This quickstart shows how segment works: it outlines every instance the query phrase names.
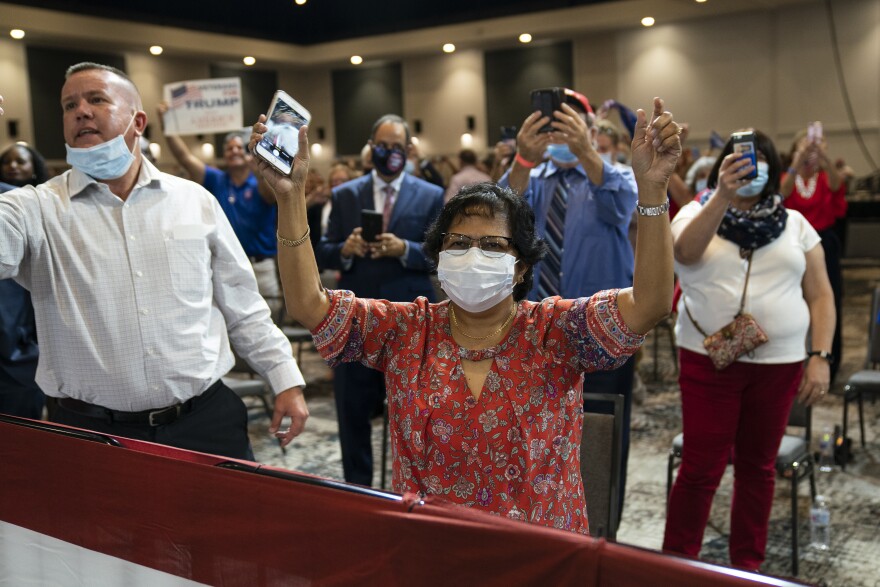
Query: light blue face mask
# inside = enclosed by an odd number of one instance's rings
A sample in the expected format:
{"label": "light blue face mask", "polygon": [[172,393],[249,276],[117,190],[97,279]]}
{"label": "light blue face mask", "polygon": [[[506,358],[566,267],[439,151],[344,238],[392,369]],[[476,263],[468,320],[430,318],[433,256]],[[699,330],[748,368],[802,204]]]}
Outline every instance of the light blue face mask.
{"label": "light blue face mask", "polygon": [[695,181],[695,193],[699,193],[706,189],[707,187],[707,178],[702,178]]}
{"label": "light blue face mask", "polygon": [[416,167],[414,163],[410,160],[408,159],[405,164],[404,167],[404,172],[409,173],[407,174],[414,175],[416,172]]}
{"label": "light blue face mask", "polygon": [[759,196],[762,192],[768,181],[769,177],[769,165],[765,162],[759,161],[757,164],[757,177],[753,179],[750,183],[739,188],[736,193],[738,196],[749,198]]}
{"label": "light blue face mask", "polygon": [[572,153],[567,144],[551,144],[547,146],[546,152],[548,156],[558,163],[567,164],[578,162],[577,156]]}
{"label": "light blue face mask", "polygon": [[67,156],[66,160],[68,164],[93,178],[100,180],[109,180],[121,178],[128,171],[135,159],[134,152],[127,147],[124,136],[134,121],[134,115],[123,133],[111,140],[91,147],[83,148],[76,148],[66,145]]}
{"label": "light blue face mask", "polygon": [[613,164],[614,161],[611,152],[606,152],[604,153],[599,153],[600,157],[604,162],[609,164],[609,165]]}

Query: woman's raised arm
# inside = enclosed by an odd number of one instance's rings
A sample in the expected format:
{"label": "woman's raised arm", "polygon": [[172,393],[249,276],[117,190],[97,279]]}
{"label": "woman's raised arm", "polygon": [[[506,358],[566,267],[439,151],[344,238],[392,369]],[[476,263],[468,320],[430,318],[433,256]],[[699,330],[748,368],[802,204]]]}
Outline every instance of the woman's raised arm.
{"label": "woman's raised arm", "polygon": [[670,112],[664,111],[663,100],[655,97],[649,126],[645,110],[637,110],[637,121],[632,146],[632,165],[638,187],[639,212],[633,288],[620,291],[618,302],[622,318],[633,331],[644,334],[671,311],[674,280],[673,267],[672,238],[668,213],[667,190],[669,178],[674,171],[677,160],[681,153],[680,126],[674,121]]}
{"label": "woman's raised arm", "polygon": [[[258,159],[257,167],[259,174],[275,193],[278,209],[278,262],[287,310],[291,317],[310,330],[319,325],[329,311],[329,301],[321,283],[317,265],[309,236],[305,199],[305,184],[309,166],[309,149],[307,127],[303,126],[298,133],[299,146],[290,175],[283,175],[262,159]],[[265,118],[262,114],[254,126],[250,142],[251,153],[267,130]]]}

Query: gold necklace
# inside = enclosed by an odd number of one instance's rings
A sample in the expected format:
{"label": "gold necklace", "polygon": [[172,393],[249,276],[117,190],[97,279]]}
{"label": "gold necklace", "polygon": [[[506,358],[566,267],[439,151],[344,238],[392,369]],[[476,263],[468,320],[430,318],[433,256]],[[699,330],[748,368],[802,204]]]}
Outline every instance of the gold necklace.
{"label": "gold necklace", "polygon": [[449,306],[449,313],[453,324],[459,331],[463,335],[468,338],[475,340],[485,340],[494,337],[503,331],[511,322],[516,312],[516,303],[514,302],[510,313],[505,321],[498,329],[486,336],[476,336],[469,334],[462,329],[457,320],[455,314],[454,309],[452,305]]}

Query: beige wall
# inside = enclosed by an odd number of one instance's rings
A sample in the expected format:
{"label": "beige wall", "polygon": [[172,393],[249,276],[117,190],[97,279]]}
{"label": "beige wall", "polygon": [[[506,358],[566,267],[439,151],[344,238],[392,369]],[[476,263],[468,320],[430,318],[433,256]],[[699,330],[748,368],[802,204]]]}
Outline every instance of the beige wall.
{"label": "beige wall", "polygon": [[[870,166],[860,152],[849,124],[834,67],[824,4],[813,0],[774,9],[688,19],[647,29],[639,27],[590,33],[574,38],[574,85],[597,103],[611,96],[634,108],[649,107],[652,96],[661,95],[679,120],[691,123],[693,144],[702,147],[712,129],[724,135],[741,126],[755,126],[775,137],[781,150],[787,150],[791,136],[813,118],[823,120],[833,156],[844,156],[859,174],[869,173]],[[401,54],[404,82],[404,117],[423,121],[421,144],[426,155],[456,153],[468,114],[475,117],[474,146],[480,153],[488,149],[482,50],[466,48],[451,54]],[[875,0],[835,0],[833,4],[845,73],[855,113],[870,152],[880,160],[880,4]],[[313,129],[323,127],[326,134],[316,166],[324,172],[335,155],[330,69],[345,64],[305,67],[292,59],[289,65],[278,66],[280,84],[313,112]],[[126,48],[127,66],[142,92],[147,113],[153,118],[163,83],[208,76],[210,57],[153,56]],[[0,91],[6,98],[7,118],[20,120],[20,136],[27,141],[32,135],[24,46],[7,38],[0,39]],[[385,37],[363,39],[364,46],[388,45]],[[0,123],[0,146],[9,143],[6,125]],[[163,148],[162,163],[170,162],[170,154]],[[301,61],[303,51],[290,53]]]}
{"label": "beige wall", "polygon": [[[812,120],[822,120],[832,156],[845,158],[860,175],[872,171],[851,130],[834,65],[830,35],[824,4],[811,3],[772,11],[735,14],[619,32],[605,43],[609,49],[608,68],[595,62],[603,53],[593,38],[578,39],[575,44],[576,82],[594,101],[614,97],[629,106],[647,108],[653,95],[661,95],[678,120],[690,122],[693,145],[703,147],[712,129],[724,135],[740,127],[754,126],[773,136],[780,151],[787,151],[794,134]],[[875,0],[834,0],[834,14],[844,73],[855,115],[871,155],[880,164],[880,3]]]}
{"label": "beige wall", "polygon": [[[8,134],[7,121],[14,120],[18,122],[18,140],[33,141],[33,124],[24,45],[7,38],[0,38],[0,86],[0,93],[5,99],[3,107],[5,114],[0,120],[0,150],[14,140]],[[60,114],[60,108],[55,114]]]}
{"label": "beige wall", "polygon": [[461,135],[467,131],[467,116],[474,116],[476,128],[471,133],[474,140],[471,148],[483,153],[487,148],[486,105],[484,62],[482,51],[458,51],[448,55],[412,58],[403,61],[404,112],[408,121],[421,120],[420,150],[426,155],[441,153],[448,154],[456,153],[461,147]]}

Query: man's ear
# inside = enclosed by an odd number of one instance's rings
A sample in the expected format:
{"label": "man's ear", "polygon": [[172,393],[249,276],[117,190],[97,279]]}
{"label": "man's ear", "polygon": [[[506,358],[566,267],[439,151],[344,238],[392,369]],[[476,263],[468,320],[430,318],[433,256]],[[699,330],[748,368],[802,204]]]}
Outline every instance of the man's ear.
{"label": "man's ear", "polygon": [[412,142],[411,142],[409,142],[406,147],[406,157],[409,158],[415,155],[417,158],[418,154],[417,150],[415,146]]}
{"label": "man's ear", "polygon": [[133,126],[137,136],[141,136],[143,135],[148,122],[147,115],[144,111],[137,111],[134,115],[134,119]]}

